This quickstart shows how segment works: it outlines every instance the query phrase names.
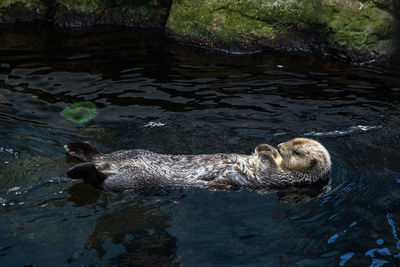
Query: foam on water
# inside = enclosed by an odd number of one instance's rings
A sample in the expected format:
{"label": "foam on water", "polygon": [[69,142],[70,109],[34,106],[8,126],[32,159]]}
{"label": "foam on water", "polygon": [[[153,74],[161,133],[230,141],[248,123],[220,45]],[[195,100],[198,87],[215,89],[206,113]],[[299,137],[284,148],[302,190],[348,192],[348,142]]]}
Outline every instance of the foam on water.
{"label": "foam on water", "polygon": [[357,126],[352,126],[347,129],[343,130],[338,130],[326,132],[317,132],[313,131],[303,134],[305,136],[317,136],[315,137],[322,136],[343,136],[357,133],[364,132],[377,129],[382,128],[382,126],[371,126],[355,125]]}

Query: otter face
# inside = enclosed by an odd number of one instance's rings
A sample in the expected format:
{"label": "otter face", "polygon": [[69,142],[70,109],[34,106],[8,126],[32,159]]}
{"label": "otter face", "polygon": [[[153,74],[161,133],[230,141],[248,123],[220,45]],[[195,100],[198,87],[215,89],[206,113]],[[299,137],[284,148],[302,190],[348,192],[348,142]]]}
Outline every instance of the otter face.
{"label": "otter face", "polygon": [[331,163],[329,154],[327,150],[318,142],[314,140],[306,138],[296,138],[291,140],[284,143],[279,144],[278,147],[283,160],[281,165],[283,169],[284,168],[300,172],[306,172],[317,173],[323,175],[329,172],[331,167]]}

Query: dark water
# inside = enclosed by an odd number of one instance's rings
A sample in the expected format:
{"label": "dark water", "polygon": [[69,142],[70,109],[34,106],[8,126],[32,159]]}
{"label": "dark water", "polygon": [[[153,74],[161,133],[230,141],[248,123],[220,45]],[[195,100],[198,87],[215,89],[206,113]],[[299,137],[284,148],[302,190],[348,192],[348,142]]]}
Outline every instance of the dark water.
{"label": "dark water", "polygon": [[[400,77],[388,69],[347,65],[309,57],[266,53],[262,55],[229,55],[174,44],[165,40],[160,32],[105,27],[88,30],[54,30],[39,26],[33,28],[0,26],[0,266],[7,266],[157,266],[161,265],[204,266],[392,266],[400,266],[400,107]],[[102,192],[80,182],[61,182],[57,180],[72,163],[66,161],[62,145],[75,140],[89,140],[105,152],[130,148],[142,148],[161,153],[251,153],[258,143],[276,144],[297,136],[305,136],[317,139],[327,147],[333,159],[332,190],[322,196],[303,202],[275,193],[263,195],[253,192],[212,192],[205,190],[174,190],[156,194],[128,195]],[[93,101],[99,109],[98,117],[80,126],[60,116],[61,109],[80,101]]]}

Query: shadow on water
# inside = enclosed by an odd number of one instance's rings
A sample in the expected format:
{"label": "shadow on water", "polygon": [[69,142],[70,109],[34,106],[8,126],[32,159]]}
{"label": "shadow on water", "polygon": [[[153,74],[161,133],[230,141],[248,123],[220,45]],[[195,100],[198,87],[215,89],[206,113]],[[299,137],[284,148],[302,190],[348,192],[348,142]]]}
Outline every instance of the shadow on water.
{"label": "shadow on water", "polygon": [[[90,262],[90,254],[92,250],[96,251],[99,258],[99,262],[105,261],[114,266],[126,266],[130,265],[151,266],[170,266],[176,262],[176,239],[165,230],[169,225],[169,217],[161,208],[167,205],[172,200],[162,201],[154,201],[154,199],[138,196],[132,202],[126,203],[120,202],[116,209],[97,218],[95,229],[88,237],[83,250],[67,260],[64,264],[95,264]],[[102,192],[86,184],[80,183],[72,186],[67,190],[70,196],[67,200],[72,202],[79,207],[96,204],[101,196]]]}
{"label": "shadow on water", "polygon": [[[82,30],[64,30],[41,25],[0,25],[0,201],[0,261],[2,266],[111,265],[196,265],[311,266],[376,266],[400,264],[400,243],[398,201],[400,194],[400,128],[399,119],[400,77],[390,68],[348,65],[308,56],[274,54],[232,55],[169,43],[161,32],[103,26]],[[250,154],[259,143],[275,145],[297,136],[315,138],[326,146],[332,155],[333,167],[330,184],[314,188],[264,194],[246,191],[232,192],[215,192],[203,190],[169,190],[160,194],[124,195],[102,192],[81,183],[63,181],[52,177],[61,177],[71,164],[65,158],[63,144],[73,141],[90,140],[103,152],[131,148],[144,148],[155,152],[176,154],[227,153]],[[85,124],[76,124],[63,118],[59,113],[65,108],[79,101],[92,101],[98,109],[98,116]]]}

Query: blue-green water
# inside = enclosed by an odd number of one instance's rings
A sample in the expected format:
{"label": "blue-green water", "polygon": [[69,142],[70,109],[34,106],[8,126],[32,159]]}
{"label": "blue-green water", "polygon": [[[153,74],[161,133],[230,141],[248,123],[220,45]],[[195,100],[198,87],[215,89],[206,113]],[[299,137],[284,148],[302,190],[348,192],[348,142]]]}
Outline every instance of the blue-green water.
{"label": "blue-green water", "polygon": [[[400,77],[389,69],[347,65],[307,56],[294,56],[270,53],[250,55],[229,55],[171,43],[163,38],[162,32],[108,27],[98,27],[88,30],[57,30],[38,25],[33,27],[19,26],[0,26],[0,210],[0,266],[7,266],[235,266],[400,266],[400,215],[399,211],[400,187]],[[306,202],[289,195],[273,193],[264,195],[249,191],[231,192],[216,192],[204,190],[175,190],[139,195],[102,192],[80,182],[59,180],[72,163],[66,160],[62,145],[72,141],[89,140],[105,153],[118,149],[141,148],[161,153],[184,154],[217,153],[251,153],[258,143],[278,144],[297,136],[305,136],[317,139],[327,147],[333,159],[332,191]],[[65,119],[59,111],[79,101],[91,101],[98,107],[98,117],[86,123],[77,124]]]}

